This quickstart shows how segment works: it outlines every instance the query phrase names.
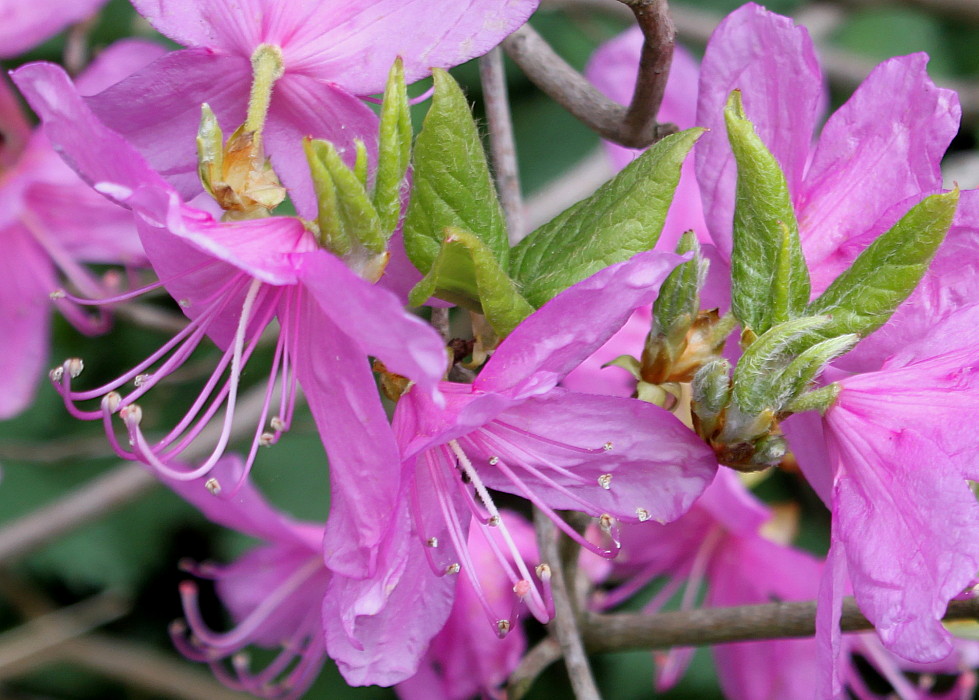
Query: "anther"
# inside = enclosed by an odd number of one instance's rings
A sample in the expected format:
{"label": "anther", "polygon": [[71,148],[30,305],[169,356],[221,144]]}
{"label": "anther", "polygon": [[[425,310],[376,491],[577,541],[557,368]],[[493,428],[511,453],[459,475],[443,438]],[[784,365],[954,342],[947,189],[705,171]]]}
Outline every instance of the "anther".
{"label": "anther", "polygon": [[119,408],[122,398],[118,392],[112,391],[104,396],[101,402],[102,409],[110,414],[115,413]]}
{"label": "anther", "polygon": [[119,412],[120,417],[128,424],[139,425],[142,419],[142,412],[141,407],[137,404],[131,404],[122,408]]}
{"label": "anther", "polygon": [[60,299],[65,298],[66,294],[65,290],[59,289],[50,293],[49,297],[53,300],[57,300]]}
{"label": "anther", "polygon": [[501,519],[499,515],[494,515],[487,519],[487,525],[491,527],[496,527],[500,525]]}
{"label": "anther", "polygon": [[513,587],[513,591],[517,596],[522,598],[526,596],[531,590],[531,582],[525,579],[520,579]]}
{"label": "anther", "polygon": [[606,513],[599,516],[599,525],[602,531],[606,533],[610,532],[614,524],[614,520],[612,516]]}
{"label": "anther", "polygon": [[263,432],[259,438],[259,442],[261,446],[268,447],[272,446],[275,442],[275,434],[268,432]]}
{"label": "anther", "polygon": [[134,379],[134,384],[137,388],[142,386],[151,378],[151,374],[138,374]]}
{"label": "anther", "polygon": [[599,476],[597,480],[599,485],[605,490],[609,490],[613,476],[611,473],[606,473]]}
{"label": "anther", "polygon": [[434,549],[438,547],[439,543],[438,538],[433,536],[426,540],[426,546]]}
{"label": "anther", "polygon": [[644,522],[650,520],[651,516],[648,510],[644,508],[638,507],[640,508],[636,508],[636,514],[640,522]]}
{"label": "anther", "polygon": [[499,463],[500,459],[499,457],[494,455],[489,458],[488,462],[491,466],[495,466]]}
{"label": "anther", "polygon": [[452,575],[460,573],[461,567],[459,563],[452,563],[445,568],[445,574]]}
{"label": "anther", "polygon": [[613,442],[611,441],[607,441],[602,445],[602,449],[606,452],[611,451],[613,448]]}
{"label": "anther", "polygon": [[217,495],[221,492],[222,488],[218,480],[212,477],[205,482],[205,488],[213,495]]}
{"label": "anther", "polygon": [[509,620],[505,619],[497,620],[496,627],[497,625],[497,635],[501,638],[507,635],[511,628],[511,624]]}
{"label": "anther", "polygon": [[272,431],[281,432],[285,430],[285,424],[279,416],[273,416],[270,421],[270,427],[274,430]]}
{"label": "anther", "polygon": [[60,383],[62,379],[64,374],[64,370],[63,366],[59,366],[54,368],[49,371],[49,376],[52,381],[56,383]]}
{"label": "anther", "polygon": [[84,368],[84,362],[79,358],[71,358],[65,362],[65,367],[71,378],[76,378],[80,375]]}
{"label": "anther", "polygon": [[543,582],[548,582],[550,579],[552,574],[550,566],[546,563],[541,563],[535,568],[535,572],[539,579]]}
{"label": "anther", "polygon": [[178,305],[182,308],[190,308],[191,306],[191,302],[190,300],[185,298],[185,299],[178,300]]}

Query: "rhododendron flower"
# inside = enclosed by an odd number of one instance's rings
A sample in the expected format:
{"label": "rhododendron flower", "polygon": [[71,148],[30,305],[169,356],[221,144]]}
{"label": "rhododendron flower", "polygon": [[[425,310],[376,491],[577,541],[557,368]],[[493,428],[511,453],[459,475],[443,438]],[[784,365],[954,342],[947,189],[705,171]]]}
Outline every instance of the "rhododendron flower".
{"label": "rhododendron flower", "polygon": [[[481,586],[478,592],[466,577],[458,578],[455,600],[449,618],[441,631],[434,637],[417,674],[395,687],[401,700],[464,700],[478,695],[491,698],[503,698],[500,688],[517,666],[526,648],[526,639],[519,625],[502,639],[489,627],[478,622],[484,615],[480,595],[485,595],[493,609],[505,609],[511,602],[513,584],[504,571],[495,565],[497,554],[476,527],[469,530],[468,549],[477,570]],[[503,511],[500,517],[505,517],[517,551],[524,560],[536,559],[535,533],[532,526],[516,513]]]}
{"label": "rhododendron flower", "polygon": [[168,54],[128,81],[96,97],[91,105],[102,120],[137,146],[154,168],[170,180],[186,198],[200,192],[194,143],[172,136],[196,132],[203,102],[209,105],[226,129],[244,123],[254,73],[269,104],[264,133],[265,149],[301,215],[311,217],[316,207],[301,142],[307,134],[330,141],[353,156],[352,141],[376,134],[376,115],[357,97],[383,92],[390,66],[400,55],[409,84],[425,76],[432,67],[448,68],[485,53],[527,20],[539,0],[471,0],[447,3],[436,0],[406,3],[399,0],[371,0],[354,3],[312,2],[305,0],[249,0],[241,4],[222,0],[135,0],[134,5],[161,33],[189,48]]}
{"label": "rhododendron flower", "polygon": [[[98,189],[135,212],[141,240],[161,282],[182,307],[192,322],[156,353],[118,379],[94,390],[78,391],[71,385],[81,363],[73,359],[55,374],[70,411],[80,418],[103,420],[119,455],[143,460],[171,478],[192,480],[207,474],[226,448],[234,415],[240,375],[264,328],[276,317],[280,330],[261,416],[246,463],[250,466],[259,445],[274,443],[291,422],[297,382],[303,386],[331,459],[333,505],[374,501],[380,509],[394,510],[394,500],[372,495],[389,476],[376,470],[350,476],[348,469],[362,470],[362,456],[368,454],[391,466],[398,463],[397,449],[366,356],[379,357],[389,369],[415,381],[419,391],[433,396],[445,365],[444,345],[435,331],[405,311],[393,294],[360,277],[337,258],[318,247],[314,235],[296,218],[276,217],[221,223],[210,212],[184,203],[174,189],[157,174],[124,139],[101,123],[89,110],[59,67],[37,63],[19,69],[14,77],[44,121],[46,132],[84,177]],[[139,399],[180,366],[206,335],[224,352],[218,366],[185,416],[163,438],[151,443],[141,431]],[[362,577],[372,573],[374,549],[387,527],[363,507],[350,509],[342,520],[331,518],[327,533],[334,533],[335,570]],[[210,456],[192,470],[170,465],[225,404],[223,431]],[[133,449],[116,442],[110,418],[116,412],[124,419]],[[80,409],[75,402],[101,399],[100,409]],[[273,409],[274,387],[281,386],[281,397]],[[136,386],[124,395],[118,391],[131,380]],[[216,478],[208,484],[215,492],[222,486]],[[214,203],[201,198],[198,203],[214,210]]]}
{"label": "rhododendron flower", "polygon": [[[173,623],[170,632],[179,649],[192,659],[209,663],[219,679],[230,687],[270,698],[298,698],[314,681],[326,656],[321,604],[331,577],[322,560],[321,547],[324,526],[295,521],[271,507],[247,478],[243,461],[234,454],[217,461],[212,473],[223,482],[243,484],[232,498],[213,497],[200,483],[163,477],[163,482],[216,523],[264,542],[227,566],[212,564],[185,564],[185,568],[200,577],[214,580],[217,594],[231,614],[236,625],[228,632],[216,633],[203,621],[197,602],[197,584],[188,581],[180,585],[186,620]],[[280,654],[261,671],[252,672],[247,654],[241,654],[251,645],[273,649],[282,647]]]}
{"label": "rhododendron flower", "polygon": [[20,0],[1,0],[0,5],[0,58],[10,58],[25,52],[61,31],[69,25],[87,19],[105,4],[108,0],[36,0],[32,2],[24,2]]}
{"label": "rhododendron flower", "polygon": [[[0,420],[16,415],[32,402],[39,378],[47,360],[52,296],[61,285],[59,272],[73,288],[89,295],[106,295],[106,284],[86,269],[84,262],[135,264],[145,259],[130,215],[95,192],[64,164],[41,131],[32,133],[6,80],[0,82],[0,130],[4,134],[0,161],[4,176],[0,182],[0,238],[5,252],[0,258],[0,321],[4,328],[4,348],[0,356],[0,372],[5,378],[4,392],[0,392]],[[79,88],[86,92],[98,91],[158,56],[164,49],[146,42],[128,41],[111,46],[79,79]],[[105,313],[93,318],[64,296],[58,295],[53,304],[78,330],[91,334],[106,330],[109,320]]]}
{"label": "rhododendron flower", "polygon": [[[393,425],[402,450],[404,499],[409,505],[415,534],[425,546],[425,556],[436,575],[465,575],[476,592],[490,626],[503,636],[511,629],[521,602],[541,621],[551,618],[547,567],[530,572],[489,490],[525,496],[586,548],[610,556],[615,554],[585,540],[554,513],[555,509],[575,509],[596,517],[614,542],[617,521],[674,520],[690,506],[717,469],[713,453],[673,416],[660,408],[635,400],[579,394],[555,387],[563,376],[609,338],[635,308],[652,301],[663,278],[681,258],[669,253],[647,252],[608,268],[567,289],[526,319],[503,341],[472,384],[441,383],[446,405],[439,408],[424,392],[412,390],[400,398]],[[491,606],[467,544],[470,514],[492,548],[516,595],[511,606]]]}

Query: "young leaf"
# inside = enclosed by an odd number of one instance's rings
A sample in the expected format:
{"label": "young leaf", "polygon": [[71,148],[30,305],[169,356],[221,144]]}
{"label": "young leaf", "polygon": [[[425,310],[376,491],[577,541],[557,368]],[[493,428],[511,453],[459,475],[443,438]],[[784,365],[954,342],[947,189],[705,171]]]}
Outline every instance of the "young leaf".
{"label": "young leaf", "polygon": [[332,143],[318,140],[306,140],[305,147],[319,203],[318,222],[323,240],[329,245],[334,240],[341,244],[341,248],[334,248],[334,252],[343,254],[349,251],[350,241],[356,240],[373,253],[384,253],[386,246],[387,238],[382,229],[381,222],[360,179],[342,160]]}
{"label": "young leaf", "polygon": [[401,190],[409,163],[411,150],[412,128],[402,59],[398,57],[390,71],[381,109],[377,167],[373,200],[384,231],[389,236],[397,226],[401,211]]}
{"label": "young leaf", "polygon": [[683,325],[682,331],[684,335],[700,308],[699,293],[706,275],[708,261],[702,257],[699,244],[693,231],[687,231],[681,238],[676,248],[677,254],[693,253],[692,259],[676,267],[662,284],[653,308],[653,335],[665,338],[671,337],[671,329],[679,325]]}
{"label": "young leaf", "polygon": [[958,188],[950,192],[929,196],[912,208],[888,231],[879,237],[859,255],[850,268],[843,272],[808,308],[807,314],[826,314],[832,317],[831,322],[820,330],[821,336],[832,337],[853,333],[865,337],[885,323],[896,309],[915,289],[952,224],[959,198]]}
{"label": "young leaf", "polygon": [[532,313],[533,309],[517,291],[513,282],[499,264],[493,252],[475,235],[460,229],[448,228],[438,255],[426,276],[413,288],[409,296],[409,302],[418,306],[431,296],[437,296],[483,314],[498,336],[504,337],[512,331],[518,323]]}
{"label": "young leaf", "polygon": [[440,250],[445,229],[452,227],[472,232],[495,257],[503,269],[507,269],[509,246],[504,220],[475,123],[462,90],[447,72],[435,68],[433,74],[435,89],[433,101],[414,146],[412,195],[404,226],[404,242],[407,253],[413,264],[424,274],[430,270]]}
{"label": "young leaf", "polygon": [[705,130],[697,128],[669,136],[655,144],[591,196],[568,209],[530,234],[514,248],[510,271],[519,282],[524,296],[534,307],[539,307],[563,290],[608,266],[654,247],[659,237],[680,176],[680,166],[692,146]]}
{"label": "young leaf", "polygon": [[733,229],[732,272],[732,308],[742,326],[760,336],[774,325],[799,315],[809,302],[810,286],[809,274],[799,242],[798,227],[785,177],[777,161],[758,136],[753,126],[744,113],[740,91],[734,90],[724,111],[728,134],[738,171]]}

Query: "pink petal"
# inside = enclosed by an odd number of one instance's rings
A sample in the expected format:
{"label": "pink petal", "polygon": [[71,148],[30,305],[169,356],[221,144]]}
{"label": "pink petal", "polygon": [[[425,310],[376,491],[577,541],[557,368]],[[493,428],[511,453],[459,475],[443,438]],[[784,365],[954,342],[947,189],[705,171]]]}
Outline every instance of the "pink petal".
{"label": "pink petal", "polygon": [[[895,203],[941,186],[940,160],[958,128],[961,111],[954,91],[936,87],[927,76],[925,53],[891,59],[878,66],[847,101],[828,121],[824,128],[810,166],[797,205],[803,247],[811,268],[818,268],[820,262],[854,237],[863,234]],[[814,274],[819,279],[818,292],[833,279]]]}
{"label": "pink petal", "polygon": [[473,386],[478,391],[507,392],[515,396],[536,394],[548,390],[576,366],[600,347],[626,322],[635,309],[652,302],[658,294],[659,285],[683,258],[674,254],[649,251],[636,255],[627,261],[610,266],[560,293],[526,319],[503,341],[477,378]]}
{"label": "pink petal", "polygon": [[5,246],[0,259],[0,317],[3,329],[3,350],[0,354],[0,376],[4,377],[3,391],[0,391],[0,420],[13,417],[28,407],[33,400],[37,385],[48,357],[48,342],[51,301],[49,295],[56,287],[54,272],[47,255],[38,247],[31,234],[21,226],[16,224],[5,227],[0,233]]}
{"label": "pink petal", "polygon": [[17,96],[8,79],[4,75],[0,80],[0,123],[2,127],[0,133],[3,137],[2,147],[0,147],[0,163],[5,169],[13,167],[16,163],[31,136],[32,130]]}
{"label": "pink petal", "polygon": [[99,52],[92,62],[79,74],[75,81],[76,87],[81,94],[88,96],[96,94],[133,74],[167,53],[167,49],[158,43],[141,39],[125,39],[116,42]]}
{"label": "pink petal", "polygon": [[107,0],[33,0],[27,3],[17,0],[4,0],[0,6],[0,58],[15,57],[56,34],[69,25],[85,19],[96,12]]}
{"label": "pink petal", "polygon": [[[517,494],[522,493],[488,462],[495,455],[520,475],[520,479],[551,508],[583,510],[596,517],[604,512],[629,523],[649,519],[659,522],[672,521],[688,510],[714,477],[718,465],[712,451],[669,412],[639,400],[580,394],[556,389],[544,396],[533,397],[501,413],[497,419],[467,439],[467,454],[470,442],[480,450],[469,457],[482,467],[480,473],[488,487]],[[600,476],[612,474],[609,489],[600,486]],[[564,493],[565,489],[592,506],[590,510]],[[540,478],[521,466],[523,462],[542,472]],[[574,473],[574,478],[557,471],[552,465]]]}
{"label": "pink petal", "polygon": [[446,370],[447,361],[444,342],[430,326],[405,310],[394,294],[383,288],[361,279],[340,260],[325,250],[302,256],[299,277],[324,314],[328,315],[333,323],[360,348],[362,356],[370,355],[381,360],[389,371],[407,377],[417,384],[420,391],[434,398],[437,394],[439,382]]}
{"label": "pink petal", "polygon": [[701,188],[708,227],[723,256],[730,258],[736,170],[727,137],[723,114],[724,106],[732,89],[741,89],[747,116],[755,125],[760,137],[776,157],[784,170],[792,197],[798,196],[823,93],[821,74],[811,41],[805,29],[794,25],[791,19],[774,14],[750,2],[727,17],[714,32],[708,45],[701,68],[700,94],[697,115],[697,123],[710,129],[700,140],[696,149],[696,169]]}

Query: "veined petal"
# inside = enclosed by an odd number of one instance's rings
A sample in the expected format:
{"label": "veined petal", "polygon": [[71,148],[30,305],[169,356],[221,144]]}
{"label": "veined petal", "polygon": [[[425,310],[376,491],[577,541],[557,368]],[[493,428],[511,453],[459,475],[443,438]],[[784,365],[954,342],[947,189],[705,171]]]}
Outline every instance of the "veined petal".
{"label": "veined petal", "polygon": [[[857,89],[852,96],[826,123],[806,175],[801,196],[796,199],[801,240],[810,267],[814,267],[852,238],[863,234],[895,203],[941,187],[940,160],[958,128],[961,111],[955,91],[936,87],[926,74],[927,55],[921,53],[891,59],[879,65]],[[822,280],[821,288],[827,286],[831,279]]]}
{"label": "veined petal", "polygon": [[87,96],[99,93],[143,68],[167,53],[167,49],[159,43],[142,39],[126,39],[115,42],[98,53],[89,65],[78,76],[75,81],[76,87],[81,94]]}
{"label": "veined petal", "polygon": [[236,15],[253,18],[257,9],[264,3],[248,0],[232,5],[226,2],[207,0],[132,0],[136,10],[151,23],[156,30],[177,42],[186,46],[223,48],[230,49],[236,48],[234,42],[227,39],[230,33],[225,27],[234,26]]}
{"label": "veined petal", "polygon": [[433,398],[437,398],[439,382],[446,369],[447,359],[443,341],[433,329],[418,318],[406,311],[393,293],[360,278],[340,260],[326,251],[317,251],[301,256],[299,275],[304,285],[325,315],[360,347],[363,355],[370,355],[381,360],[389,371],[409,378],[417,384],[419,389]]}
{"label": "veined petal", "polygon": [[0,257],[0,317],[3,329],[3,350],[0,354],[0,376],[4,377],[3,389],[0,393],[0,420],[13,417],[28,407],[34,398],[36,388],[48,356],[48,342],[51,301],[49,295],[56,287],[54,272],[46,254],[37,246],[31,234],[20,225],[12,224],[0,230],[0,237],[3,241],[3,253]]}
{"label": "veined petal", "polygon": [[465,448],[487,486],[502,491],[523,494],[494,464],[492,457],[498,457],[530,491],[552,508],[582,510],[594,516],[607,513],[623,521],[672,521],[688,510],[714,477],[718,465],[713,453],[700,439],[669,412],[638,400],[583,394],[554,389],[545,396],[534,397],[501,413],[497,419],[466,439]]}
{"label": "veined petal", "polygon": [[847,404],[846,387],[836,405],[826,415],[830,453],[838,468],[833,497],[833,510],[857,602],[875,626],[885,646],[897,654],[914,661],[934,661],[945,657],[952,649],[951,637],[940,622],[949,600],[971,583],[979,566],[979,505],[961,472],[944,466],[953,460],[938,443],[914,429],[882,426]]}
{"label": "veined petal", "polygon": [[331,504],[324,542],[326,563],[331,569],[347,578],[362,579],[372,575],[377,567],[378,549],[394,522],[391,516],[397,509],[401,480],[401,461],[392,431],[378,396],[375,381],[362,348],[339,327],[310,294],[303,294],[298,319],[301,335],[295,349],[296,372],[318,428],[330,462]]}
{"label": "veined petal", "polygon": [[749,3],[728,16],[713,33],[702,62],[697,124],[710,128],[696,146],[696,166],[707,222],[712,237],[725,258],[730,260],[736,175],[735,163],[728,143],[724,121],[724,106],[732,89],[741,89],[746,115],[754,123],[760,137],[775,156],[785,172],[790,193],[798,198],[814,128],[823,97],[822,77],[810,37],[804,28],[794,26],[791,19],[772,13],[753,3]]}
{"label": "veined petal", "polygon": [[[428,75],[432,67],[447,68],[484,54],[524,23],[537,8],[538,0],[458,0],[448,3],[437,0],[372,0],[358,3],[313,3],[315,9],[283,44],[288,70],[332,81],[354,94],[365,95],[382,92],[391,66],[398,56],[404,59],[406,81],[410,83]],[[298,12],[299,0],[292,0],[290,12]]]}
{"label": "veined petal", "polygon": [[563,291],[522,322],[502,343],[480,373],[473,386],[475,390],[507,393],[514,397],[535,395],[547,391],[576,366],[600,347],[626,322],[634,310],[655,300],[663,280],[684,258],[671,253],[647,251],[601,271]]}
{"label": "veined petal", "polygon": [[[204,49],[189,49],[169,53],[119,83],[86,100],[92,111],[106,126],[124,137],[129,149],[135,148],[150,166],[177,188],[183,198],[189,200],[202,191],[197,172],[196,136],[201,118],[201,105],[206,102],[217,117],[225,133],[229,134],[245,120],[251,77],[251,67],[247,58],[219,53]],[[127,184],[129,183],[102,177],[93,179]]]}

